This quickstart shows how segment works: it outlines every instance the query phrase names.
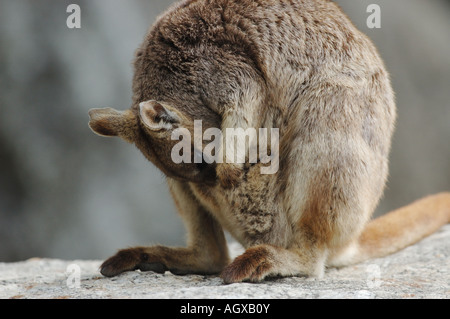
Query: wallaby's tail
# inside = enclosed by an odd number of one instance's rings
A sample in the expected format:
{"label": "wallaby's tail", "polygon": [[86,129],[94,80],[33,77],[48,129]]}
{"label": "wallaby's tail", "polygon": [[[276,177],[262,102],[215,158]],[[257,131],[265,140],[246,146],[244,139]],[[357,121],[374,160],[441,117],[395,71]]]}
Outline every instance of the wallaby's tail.
{"label": "wallaby's tail", "polygon": [[406,206],[393,211],[386,214],[369,222],[358,239],[357,242],[337,253],[330,261],[330,266],[343,266],[358,263],[363,261],[388,255],[398,251],[406,247],[415,243],[436,231],[445,224],[450,223],[450,193],[446,192],[426,197],[416,201]]}
{"label": "wallaby's tail", "polygon": [[358,257],[355,256],[358,262],[369,259],[388,255],[415,243],[439,229],[442,226],[450,222],[450,193],[441,193],[429,196],[416,201],[407,206],[400,208],[373,220],[365,228],[358,241]]}

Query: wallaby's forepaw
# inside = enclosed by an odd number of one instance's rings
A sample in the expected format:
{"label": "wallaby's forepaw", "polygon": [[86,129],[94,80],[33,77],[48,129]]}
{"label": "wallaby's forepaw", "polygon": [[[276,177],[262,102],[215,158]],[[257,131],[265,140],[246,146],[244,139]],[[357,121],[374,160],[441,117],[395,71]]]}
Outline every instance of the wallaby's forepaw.
{"label": "wallaby's forepaw", "polygon": [[221,186],[226,189],[229,189],[235,187],[239,184],[243,174],[243,168],[238,164],[226,163],[222,163],[217,165],[216,172],[218,178]]}
{"label": "wallaby's forepaw", "polygon": [[268,248],[262,246],[258,246],[247,249],[244,254],[239,256],[221,272],[221,277],[226,284],[236,283],[244,281],[257,282],[264,280],[267,276],[271,274],[272,267],[271,254]]}
{"label": "wallaby's forepaw", "polygon": [[162,263],[154,260],[146,253],[143,248],[131,248],[121,250],[115,255],[109,258],[100,266],[100,270],[101,274],[107,277],[111,277],[116,276],[126,271],[138,270],[145,271],[153,271],[159,273],[163,273],[168,270],[166,266]]}
{"label": "wallaby's forepaw", "polygon": [[152,271],[158,273],[162,273],[169,271],[175,275],[198,274],[218,274],[228,262],[228,255],[220,256],[214,260],[204,256],[197,250],[189,248],[182,248],[159,246],[152,246],[150,247],[137,247],[121,250],[115,255],[106,260],[100,267],[100,271],[104,276],[109,277],[117,276],[123,272],[136,270],[147,271]]}

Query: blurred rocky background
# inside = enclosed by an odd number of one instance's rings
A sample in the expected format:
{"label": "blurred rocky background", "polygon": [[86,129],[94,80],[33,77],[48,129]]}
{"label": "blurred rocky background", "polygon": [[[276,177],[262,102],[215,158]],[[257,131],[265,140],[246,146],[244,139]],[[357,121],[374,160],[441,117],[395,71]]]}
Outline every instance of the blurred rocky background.
{"label": "blurred rocky background", "polygon": [[[172,1],[116,0],[77,1],[55,0],[0,0],[0,262],[21,260],[36,256],[66,259],[102,259],[127,246],[157,243],[181,246],[184,242],[185,232],[171,200],[162,174],[142,157],[135,147],[120,140],[96,137],[88,127],[88,110],[93,107],[129,108],[131,99],[132,56],[150,26]],[[450,1],[442,0],[339,0],[339,4],[361,30],[373,39],[388,67],[396,93],[399,117],[392,147],[390,177],[384,197],[376,213],[378,215],[428,194],[450,189]],[[77,3],[81,9],[81,29],[70,29],[66,27],[67,5]],[[369,29],[366,24],[368,4],[377,3],[381,9],[381,29]]]}

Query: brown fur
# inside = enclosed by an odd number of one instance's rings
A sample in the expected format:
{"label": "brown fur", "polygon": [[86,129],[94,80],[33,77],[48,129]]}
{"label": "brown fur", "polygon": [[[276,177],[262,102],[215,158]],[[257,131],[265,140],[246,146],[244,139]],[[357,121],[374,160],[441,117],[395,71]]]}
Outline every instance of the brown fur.
{"label": "brown fur", "polygon": [[266,247],[262,246],[256,246],[248,249],[246,251],[243,255],[237,257],[233,263],[223,271],[221,275],[225,283],[230,283],[240,281],[247,279],[251,281],[258,281],[271,269],[272,265],[271,259],[274,257]]}
{"label": "brown fur", "polygon": [[[189,273],[221,273],[225,282],[258,281],[271,276],[322,275],[326,266],[339,266],[390,253],[413,243],[450,220],[450,193],[428,198],[368,223],[383,191],[388,172],[388,156],[396,114],[394,97],[387,72],[373,44],[349,20],[333,2],[325,0],[199,0],[180,2],[163,14],[150,29],[136,55],[132,109],[121,112],[110,109],[91,111],[91,128],[100,135],[117,136],[135,144],[147,158],[165,173],[177,207],[189,234],[187,248],[139,247],[120,251],[103,264],[101,272],[108,277],[133,269]],[[279,171],[271,175],[260,174],[261,163],[173,163],[170,152],[178,141],[171,140],[171,133],[177,128],[186,128],[193,134],[194,120],[202,120],[203,128],[280,128],[279,149],[270,149],[279,159]],[[223,229],[227,230],[248,250],[230,264]],[[231,147],[222,141],[220,152]],[[257,141],[250,141],[247,147],[254,147]],[[202,152],[192,143],[192,150]]]}

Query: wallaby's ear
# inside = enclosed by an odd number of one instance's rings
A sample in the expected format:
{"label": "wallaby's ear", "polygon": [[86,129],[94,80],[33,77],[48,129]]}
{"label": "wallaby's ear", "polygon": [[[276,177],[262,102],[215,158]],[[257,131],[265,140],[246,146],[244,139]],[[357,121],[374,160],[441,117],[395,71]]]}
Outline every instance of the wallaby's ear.
{"label": "wallaby's ear", "polygon": [[110,108],[104,108],[100,109],[91,109],[89,112],[90,120],[89,125],[92,130],[98,135],[107,137],[118,136],[123,138],[126,140],[131,141],[133,136],[136,129],[136,118],[130,110],[122,111],[118,111],[114,109]]}
{"label": "wallaby's ear", "polygon": [[172,129],[174,124],[180,123],[180,118],[170,106],[162,104],[154,100],[150,100],[139,104],[140,108],[140,116],[142,121],[149,130],[155,131],[168,130]]}

